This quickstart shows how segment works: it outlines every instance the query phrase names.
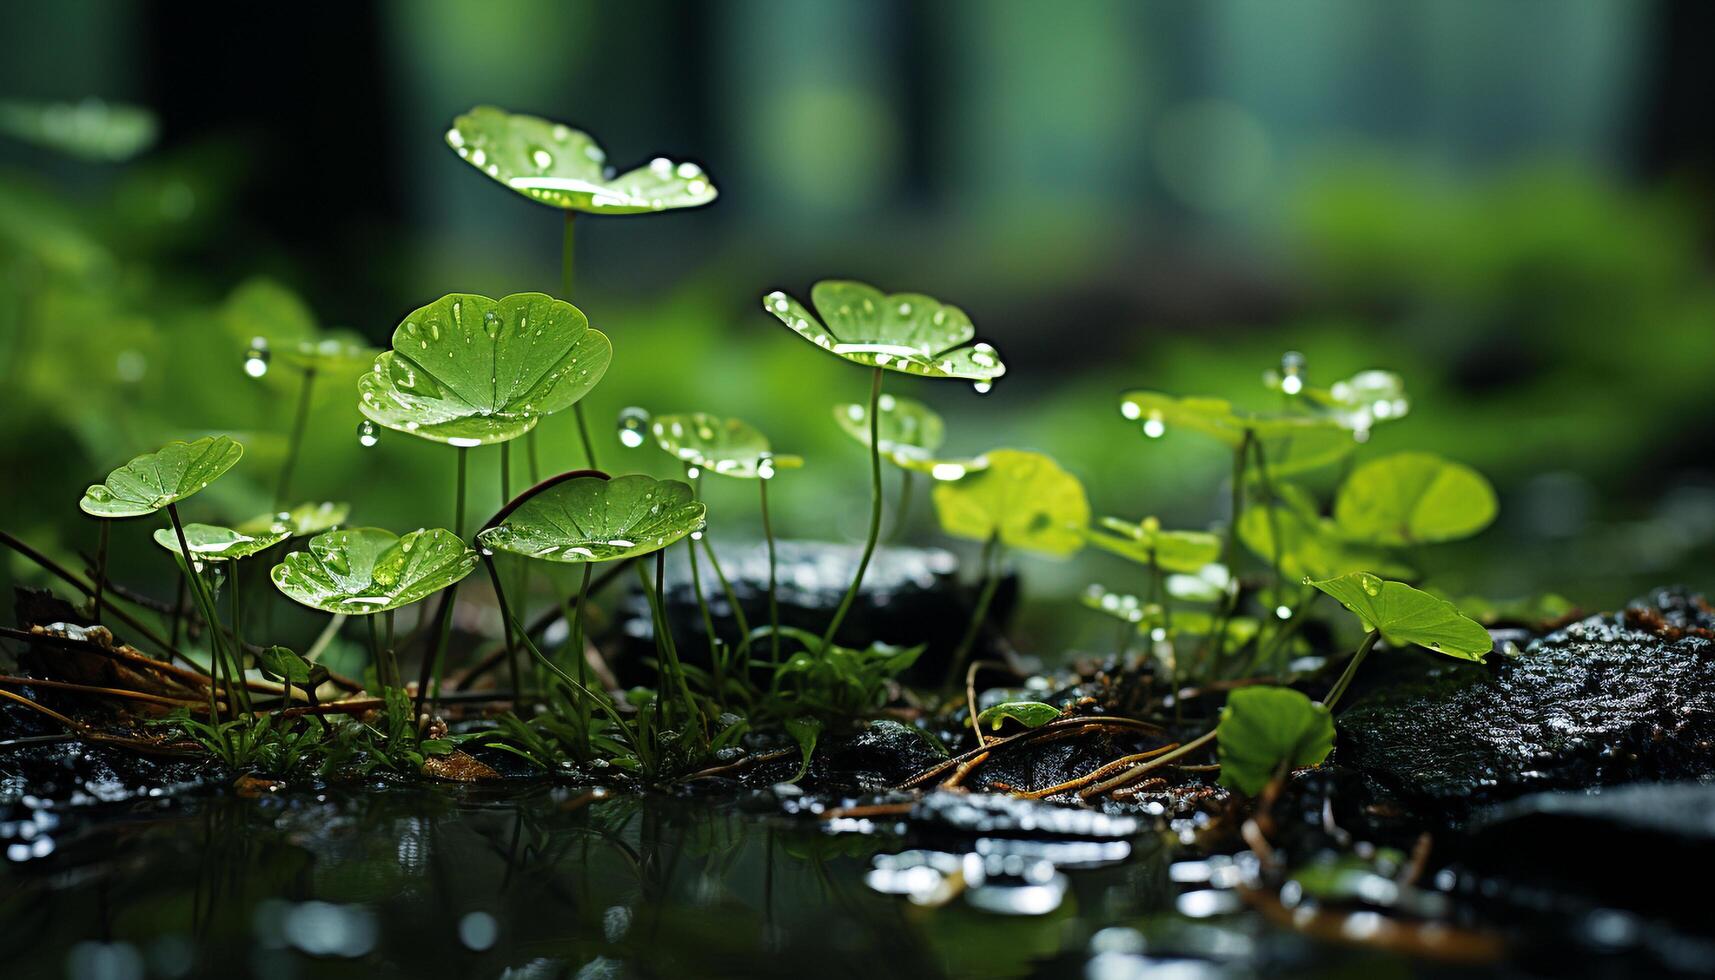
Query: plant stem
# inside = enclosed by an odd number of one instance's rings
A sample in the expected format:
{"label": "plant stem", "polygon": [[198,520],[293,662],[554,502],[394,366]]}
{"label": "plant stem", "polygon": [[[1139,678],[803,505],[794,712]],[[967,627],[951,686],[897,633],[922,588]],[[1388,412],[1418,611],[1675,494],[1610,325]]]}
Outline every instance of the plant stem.
{"label": "plant stem", "polygon": [[747,617],[739,603],[736,593],[724,571],[713,548],[710,535],[705,531],[700,541],[732,610],[741,638],[738,650],[748,650],[750,629]]}
{"label": "plant stem", "polygon": [[1284,579],[1281,569],[1283,543],[1281,538],[1276,510],[1276,502],[1269,476],[1265,449],[1261,440],[1253,440],[1253,448],[1259,480],[1263,494],[1263,502],[1271,540],[1271,563],[1273,578],[1272,600],[1269,611],[1269,618],[1278,619],[1277,611],[1284,604],[1281,600],[1284,588]]}
{"label": "plant stem", "polygon": [[724,673],[721,655],[719,649],[720,641],[717,634],[712,615],[701,584],[700,565],[697,555],[697,544],[694,534],[684,539],[688,552],[694,593],[707,636],[711,666],[715,673],[718,698],[720,689],[724,687]]}
{"label": "plant stem", "polygon": [[1378,631],[1372,631],[1367,634],[1343,672],[1322,702],[1324,708],[1332,711],[1351,683],[1359,667],[1375,644],[1380,635]]}
{"label": "plant stem", "polygon": [[537,430],[533,427],[526,435],[527,462],[529,478],[532,486],[541,481],[539,463],[539,458],[537,438]]}
{"label": "plant stem", "polygon": [[911,509],[914,474],[911,470],[901,468],[901,479],[899,491],[899,498],[892,530],[889,537],[890,542],[896,542],[902,538],[908,524],[908,517]]}
{"label": "plant stem", "polygon": [[[684,705],[688,720],[698,719],[699,715],[679,660],[665,609],[664,596],[664,550],[656,551],[656,581],[651,583],[645,564],[640,562],[637,566],[639,577],[650,604],[655,623],[660,683],[664,688],[670,679],[674,681]],[[664,701],[664,691],[657,690],[657,701]],[[702,733],[700,719],[696,729]]]}
{"label": "plant stem", "polygon": [[1133,781],[1144,774],[1196,751],[1215,739],[1217,734],[1214,729],[1171,751],[1141,763],[1113,778],[1081,791],[1079,797],[1085,799],[1101,795],[1113,789],[1121,787]]}
{"label": "plant stem", "polygon": [[872,381],[868,404],[869,444],[871,459],[871,512],[867,539],[852,582],[821,640],[821,651],[825,652],[832,643],[858,593],[878,539],[882,512],[881,460],[879,448],[878,421],[878,406],[882,383],[883,368],[877,367],[872,370]]}
{"label": "plant stem", "polygon": [[396,659],[395,644],[395,610],[390,610],[385,611],[385,638],[384,651],[388,677],[387,682],[389,686],[402,689],[402,680]]}
{"label": "plant stem", "polygon": [[451,616],[459,583],[455,583],[442,593],[436,617],[436,640],[432,648],[426,651],[419,675],[419,685],[414,707],[414,720],[422,717],[426,696],[433,687],[432,695],[438,697],[445,649],[450,637]]}
{"label": "plant stem", "polygon": [[573,613],[570,641],[576,659],[580,706],[579,727],[584,758],[588,758],[590,753],[588,706],[583,704],[587,679],[587,660],[585,648],[584,612],[588,597],[592,573],[592,563],[585,562],[583,566],[576,606]]}
{"label": "plant stem", "polygon": [[[574,293],[575,279],[575,229],[574,222],[575,212],[565,209],[562,244],[561,283],[561,299],[571,304]],[[577,423],[588,467],[592,469],[599,468],[583,405],[581,400],[573,405],[574,416]]]}
{"label": "plant stem", "polygon": [[290,431],[286,456],[280,473],[274,498],[275,510],[285,508],[290,484],[306,430],[312,401],[312,394],[316,373],[313,367],[304,369],[292,427]]}
{"label": "plant stem", "polygon": [[231,568],[230,597],[230,615],[232,623],[232,635],[233,653],[237,675],[237,699],[246,712],[251,711],[251,701],[244,674],[244,652],[245,648],[242,638],[242,601],[239,571],[241,566],[238,560],[230,562]]}
{"label": "plant stem", "polygon": [[189,579],[200,611],[209,627],[210,653],[211,658],[209,672],[211,677],[210,692],[212,717],[218,723],[219,717],[213,698],[216,671],[223,659],[218,622],[213,609],[213,602],[196,570],[194,559],[183,529],[183,525],[174,503],[168,503],[167,510],[177,538],[184,567],[184,576]]}
{"label": "plant stem", "polygon": [[503,508],[511,500],[510,487],[510,442],[502,442],[500,446],[499,467],[499,473],[501,496],[500,504]]}
{"label": "plant stem", "polygon": [[761,521],[764,532],[768,558],[768,587],[767,600],[771,633],[771,664],[779,666],[779,617],[777,597],[777,581],[776,570],[777,562],[775,538],[773,534],[768,503],[768,488],[770,478],[759,479]]}
{"label": "plant stem", "polygon": [[463,539],[465,508],[467,461],[468,448],[458,446],[457,453],[457,467],[455,509],[455,535]]}
{"label": "plant stem", "polygon": [[97,566],[94,587],[92,620],[97,624],[101,624],[103,608],[103,594],[106,580],[111,527],[111,520],[101,518],[100,523],[97,557]]}
{"label": "plant stem", "polygon": [[985,543],[981,554],[979,571],[982,576],[982,586],[968,626],[953,654],[947,681],[949,687],[958,680],[965,661],[987,618],[988,611],[998,586],[1000,577],[996,568],[1000,551],[998,534],[993,534]]}
{"label": "plant stem", "polygon": [[375,668],[379,686],[384,690],[388,685],[382,654],[382,649],[376,615],[372,614],[365,616],[371,647],[372,662]]}
{"label": "plant stem", "polygon": [[1225,639],[1231,619],[1238,605],[1238,575],[1236,564],[1238,549],[1238,527],[1244,504],[1243,486],[1250,445],[1254,437],[1251,429],[1246,429],[1240,445],[1235,452],[1230,503],[1231,510],[1224,559],[1231,581],[1231,587],[1222,606],[1217,628],[1211,635],[1213,643],[1206,658],[1210,666],[1209,674],[1211,678],[1219,676],[1219,668],[1224,657]]}

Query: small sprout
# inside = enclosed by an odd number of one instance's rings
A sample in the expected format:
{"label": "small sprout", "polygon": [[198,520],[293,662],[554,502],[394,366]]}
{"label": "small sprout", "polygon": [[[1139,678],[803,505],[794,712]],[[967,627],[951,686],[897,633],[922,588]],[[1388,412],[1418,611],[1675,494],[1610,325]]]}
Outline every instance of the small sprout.
{"label": "small sprout", "polygon": [[1334,598],[1359,618],[1367,631],[1377,632],[1392,645],[1416,644],[1451,657],[1481,662],[1494,644],[1487,630],[1464,615],[1451,603],[1403,583],[1385,580],[1369,572],[1356,572],[1331,579],[1305,582]]}
{"label": "small sprout", "polygon": [[350,504],[343,502],[307,502],[294,507],[289,510],[259,515],[237,525],[235,531],[252,535],[284,529],[291,537],[313,535],[346,523],[350,512]]}
{"label": "small sprout", "polygon": [[699,165],[660,158],[611,179],[606,154],[588,134],[566,125],[528,115],[510,113],[492,106],[479,106],[456,118],[445,140],[461,158],[491,178],[534,201],[566,210],[596,214],[635,214],[706,205],[717,197],[717,189]]}
{"label": "small sprout", "polygon": [[243,446],[227,436],[201,438],[191,442],[172,442],[154,452],[140,455],[109,474],[103,483],[88,487],[79,505],[84,512],[96,517],[113,518],[145,516],[194,495],[232,467],[243,455]]}
{"label": "small sprout", "polygon": [[1475,534],[1493,522],[1497,509],[1495,493],[1486,479],[1476,470],[1429,453],[1401,452],[1369,461],[1355,469],[1340,487],[1334,504],[1334,522],[1340,534],[1349,539],[1373,544],[1398,546],[1455,540]]}
{"label": "small sprout", "polygon": [[959,481],[937,484],[932,496],[943,531],[951,535],[985,542],[993,538],[1004,546],[1063,558],[1082,549],[1090,510],[1082,483],[1044,454],[1002,448],[986,454],[990,466]]}
{"label": "small sprout", "polygon": [[384,529],[368,527],[326,531],[310,539],[307,552],[292,552],[273,568],[270,578],[282,593],[303,605],[333,613],[367,615],[389,611],[418,601],[462,580],[477,566],[478,554],[449,530],[423,528],[400,537]]}
{"label": "small sprout", "polygon": [[1006,721],[1012,720],[1027,728],[1037,728],[1060,717],[1062,711],[1051,705],[1037,701],[1009,701],[990,706],[979,713],[977,719],[978,725],[988,725],[991,730],[998,732]]}
{"label": "small sprout", "polygon": [[0,101],[0,133],[77,158],[105,162],[120,162],[131,158],[154,146],[160,128],[155,113],[142,107],[88,98],[76,103],[64,102],[43,103],[12,100]]}
{"label": "small sprout", "polygon": [[719,417],[704,412],[656,416],[649,428],[658,447],[684,464],[716,475],[746,479],[764,479],[773,477],[775,470],[802,467],[802,457],[774,454],[768,439],[761,431],[740,419]]}
{"label": "small sprout", "polygon": [[812,717],[797,717],[784,721],[784,728],[797,744],[802,754],[802,760],[799,769],[787,782],[796,783],[807,773],[813,754],[823,728],[822,721]]}
{"label": "small sprout", "polygon": [[812,299],[821,321],[786,293],[776,291],[763,297],[763,307],[803,338],[853,363],[926,377],[964,379],[979,384],[981,390],[1006,371],[995,349],[985,342],[972,343],[976,330],[963,310],[921,294],[884,294],[871,285],[851,281],[823,280],[812,287]]}
{"label": "small sprout", "polygon": [[1176,572],[1195,573],[1219,559],[1222,547],[1220,537],[1208,532],[1163,530],[1157,518],[1149,517],[1135,524],[1117,518],[1104,518],[1100,520],[1101,529],[1091,528],[1087,531],[1089,542],[1107,551],[1147,565],[1152,561],[1162,569]]}
{"label": "small sprout", "polygon": [[1320,765],[1333,750],[1335,731],[1331,712],[1294,689],[1258,685],[1235,689],[1228,697],[1216,728],[1221,785],[1253,796],[1261,792],[1279,771]]}
{"label": "small sprout", "polygon": [[[283,527],[247,534],[231,528],[195,523],[183,525],[183,532],[191,553],[189,557],[196,562],[219,561],[235,561],[255,555],[287,539],[290,531]],[[167,527],[155,530],[153,538],[158,545],[177,556],[183,554],[175,528]]]}
{"label": "small sprout", "polygon": [[662,481],[640,474],[607,479],[594,475],[573,477],[548,483],[517,502],[499,522],[479,533],[476,540],[481,547],[559,563],[603,562],[653,553],[704,527],[706,506],[695,498],[691,486],[679,481]]}
{"label": "small sprout", "polygon": [[520,293],[497,300],[475,294],[450,294],[411,313],[392,335],[392,349],[381,353],[359,383],[359,410],[373,423],[430,440],[465,448],[511,440],[531,430],[541,419],[571,406],[594,388],[606,372],[613,351],[606,335],[589,327],[584,314],[572,305],[540,293]]}
{"label": "small sprout", "polygon": [[264,648],[256,654],[256,663],[263,674],[296,687],[305,688],[315,688],[328,678],[328,669],[305,659],[286,647],[276,645]]}

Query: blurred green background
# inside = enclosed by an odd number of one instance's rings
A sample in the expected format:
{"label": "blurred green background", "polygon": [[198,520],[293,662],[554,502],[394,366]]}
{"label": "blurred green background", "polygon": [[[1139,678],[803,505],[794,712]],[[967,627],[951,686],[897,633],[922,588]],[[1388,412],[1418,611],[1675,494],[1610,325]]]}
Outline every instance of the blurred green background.
{"label": "blurred green background", "polygon": [[[786,535],[855,540],[867,515],[866,455],[835,428],[829,405],[865,395],[865,373],[814,350],[759,309],[761,294],[840,276],[937,296],[965,307],[1011,368],[993,392],[900,377],[889,389],[928,401],[949,418],[949,451],[1040,448],[1085,480],[1095,512],[1205,527],[1224,518],[1227,452],[1188,433],[1148,441],[1117,413],[1117,393],[1136,386],[1271,405],[1260,376],[1288,349],[1304,352],[1314,383],[1375,366],[1403,374],[1415,405],[1408,419],[1379,429],[1362,454],[1423,447],[1479,467],[1499,488],[1502,515],[1490,532],[1427,558],[1433,581],[1451,591],[1514,597],[1548,589],[1597,607],[1670,579],[1707,587],[1715,543],[1715,280],[1711,276],[1710,7],[1615,0],[1348,0],[800,2],[390,2],[304,10],[65,0],[0,8],[0,100],[134,102],[159,116],[159,141],[133,160],[92,162],[0,138],[0,427],[8,530],[75,564],[96,536],[75,505],[83,486],[164,439],[230,431],[248,447],[240,467],[188,507],[190,519],[229,522],[267,510],[296,391],[289,371],[252,379],[240,368],[253,325],[226,303],[239,283],[263,275],[298,292],[316,322],[383,342],[407,312],[445,293],[558,290],[560,216],[484,180],[441,141],[452,116],[479,102],[560,119],[593,133],[622,170],[659,154],[701,162],[722,192],[706,209],[580,222],[578,304],[616,343],[612,370],[587,402],[610,470],[674,471],[655,450],[622,450],[612,424],[621,407],[731,414],[752,421],[809,464],[775,482],[776,526]],[[354,373],[321,382],[294,497],[352,500],[356,521],[402,529],[450,522],[452,453],[390,432],[372,449],[358,448]],[[1035,611],[1023,646],[1075,644],[1088,626],[1062,602],[1088,582],[1135,575],[1114,558],[1089,552],[1068,563],[1022,560]],[[159,595],[170,567],[137,520],[116,527],[119,576]],[[754,485],[715,479],[708,488],[717,539],[755,535]],[[581,461],[569,412],[541,427],[549,469]],[[494,449],[474,453],[477,502],[497,501]],[[947,545],[920,497],[912,539]],[[36,573],[8,555],[7,582]]]}

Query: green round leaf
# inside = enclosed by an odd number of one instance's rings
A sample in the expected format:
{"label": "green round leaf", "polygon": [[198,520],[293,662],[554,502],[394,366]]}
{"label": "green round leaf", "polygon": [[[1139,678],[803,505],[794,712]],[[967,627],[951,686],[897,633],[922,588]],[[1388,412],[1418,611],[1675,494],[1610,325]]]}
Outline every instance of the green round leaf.
{"label": "green round leaf", "polygon": [[72,156],[90,160],[116,162],[131,158],[153,145],[158,135],[158,122],[153,112],[140,107],[88,98],[80,102],[41,103],[9,100],[0,103],[0,133]]}
{"label": "green round leaf", "polygon": [[1453,540],[1473,535],[1490,524],[1498,511],[1495,494],[1487,479],[1470,467],[1424,452],[1402,452],[1372,460],[1356,468],[1341,486],[1335,501],[1334,518],[1339,532],[1350,539],[1386,545],[1402,545]]}
{"label": "green round leaf", "polygon": [[344,502],[310,502],[298,505],[290,510],[256,516],[236,526],[236,531],[249,534],[283,530],[291,536],[313,535],[345,523],[349,517],[350,505]]}
{"label": "green round leaf", "polygon": [[822,319],[814,317],[797,300],[777,290],[763,297],[764,308],[805,339],[849,361],[917,376],[971,380],[984,387],[1006,371],[995,349],[987,343],[971,343],[975,330],[968,316],[958,308],[919,294],[885,295],[873,286],[851,281],[825,280],[812,287],[812,299]]}
{"label": "green round leaf", "polygon": [[508,441],[532,429],[542,417],[568,408],[595,387],[608,368],[612,352],[607,336],[588,327],[584,314],[572,305],[539,293],[520,293],[497,300],[475,294],[451,294],[413,312],[393,333],[392,350],[381,353],[359,383],[359,409],[366,417],[386,427],[439,442],[467,447]]}
{"label": "green round leaf", "polygon": [[1330,712],[1303,694],[1285,687],[1248,686],[1235,689],[1229,696],[1217,726],[1218,757],[1220,765],[1219,783],[1252,796],[1260,793],[1283,765],[1289,770],[1322,764],[1332,750],[1336,733]]}
{"label": "green round leaf", "polygon": [[724,418],[704,413],[660,415],[653,420],[651,430],[658,447],[688,465],[695,466],[719,475],[745,479],[772,478],[775,469],[801,467],[801,457],[774,455],[766,436],[752,425],[735,418]]}
{"label": "green round leaf", "polygon": [[97,517],[117,518],[147,515],[193,495],[230,469],[243,455],[243,446],[227,436],[201,438],[190,442],[174,441],[152,453],[140,455],[109,474],[103,483],[88,487],[79,505],[83,511]]}
{"label": "green round leaf", "polygon": [[297,687],[316,686],[327,678],[327,670],[319,665],[311,663],[288,648],[281,646],[270,646],[259,651],[256,658],[257,665],[265,675],[287,682]]}
{"label": "green round leaf", "polygon": [[1100,526],[1116,534],[1107,534],[1092,527],[1089,534],[1090,543],[1116,554],[1147,565],[1153,552],[1155,562],[1164,570],[1179,572],[1199,572],[1207,565],[1218,560],[1223,547],[1220,537],[1208,532],[1163,530],[1157,517],[1149,517],[1136,524],[1114,518],[1103,518]]}
{"label": "green round leaf", "polygon": [[977,720],[979,725],[987,725],[993,730],[998,731],[1006,720],[1013,720],[1028,728],[1036,728],[1053,721],[1061,715],[1060,710],[1051,705],[1036,701],[1011,701],[993,705],[979,713]]}
{"label": "green round leaf", "polygon": [[1340,431],[1332,420],[1310,415],[1291,415],[1240,410],[1224,399],[1197,397],[1180,398],[1152,391],[1134,391],[1121,396],[1121,414],[1128,419],[1141,422],[1148,437],[1158,438],[1175,429],[1184,429],[1214,438],[1234,448],[1242,445],[1246,431],[1265,441],[1300,437],[1319,430]]}
{"label": "green round leaf", "polygon": [[[252,534],[225,527],[195,523],[184,524],[185,541],[193,558],[199,561],[234,561],[252,556],[287,539],[289,532],[286,528],[271,529]],[[156,543],[175,555],[182,554],[175,528],[167,527],[155,530],[153,537]]]}
{"label": "green round leaf", "polygon": [[1082,548],[1090,510],[1082,483],[1047,456],[1032,452],[1004,449],[988,452],[989,467],[956,482],[938,483],[932,495],[941,527],[950,535],[984,541],[996,536],[1004,546],[1056,556],[1069,556]]}
{"label": "green round leaf", "polygon": [[329,612],[358,615],[378,613],[408,605],[460,581],[476,567],[479,555],[452,532],[442,529],[419,529],[401,537],[380,528],[355,528],[325,531],[310,540],[308,552],[293,552],[272,569],[272,580],[282,593],[304,605]]}
{"label": "green round leaf", "polygon": [[518,504],[500,523],[479,533],[477,541],[483,548],[563,563],[603,562],[651,553],[666,547],[705,526],[706,509],[688,485],[679,481],[660,481],[642,474],[606,479],[597,476],[577,477],[549,484]]}
{"label": "green round leaf", "polygon": [[445,139],[460,157],[495,180],[533,200],[562,209],[597,214],[631,214],[700,206],[712,202],[718,194],[713,184],[698,164],[657,158],[646,165],[609,179],[606,154],[589,135],[566,125],[489,106],[479,106],[456,118]]}
{"label": "green round leaf", "polygon": [[1388,581],[1368,572],[1357,572],[1331,579],[1307,582],[1334,598],[1360,618],[1366,630],[1377,631],[1394,646],[1413,643],[1456,658],[1481,662],[1492,647],[1492,638],[1481,625],[1463,615],[1453,604],[1400,582]]}

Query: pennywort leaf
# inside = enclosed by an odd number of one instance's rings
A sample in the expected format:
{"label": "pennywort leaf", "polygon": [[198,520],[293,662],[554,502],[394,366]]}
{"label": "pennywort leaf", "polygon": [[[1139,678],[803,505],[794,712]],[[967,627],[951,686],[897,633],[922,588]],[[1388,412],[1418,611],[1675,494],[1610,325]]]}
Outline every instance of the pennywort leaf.
{"label": "pennywort leaf", "polygon": [[[195,523],[184,524],[185,541],[195,561],[234,561],[255,555],[285,540],[290,535],[286,529],[271,529],[249,534],[225,527]],[[175,555],[183,554],[175,528],[167,527],[155,530],[153,537],[156,543]]]}
{"label": "pennywort leaf", "polygon": [[992,730],[999,731],[1005,721],[1010,719],[1017,722],[1026,728],[1037,728],[1052,721],[1061,716],[1061,711],[1053,706],[1039,701],[1009,701],[990,706],[978,714],[977,721],[979,725],[987,725]]}
{"label": "pennywort leaf", "polygon": [[1455,658],[1481,662],[1492,647],[1492,638],[1481,625],[1463,615],[1454,604],[1400,582],[1388,581],[1368,572],[1356,572],[1335,578],[1307,583],[1331,596],[1360,618],[1365,629],[1377,631],[1392,645],[1416,644]]}
{"label": "pennywort leaf", "polygon": [[942,528],[949,535],[983,541],[995,536],[1005,546],[1052,556],[1068,556],[1082,548],[1090,510],[1082,483],[1044,454],[1002,448],[985,454],[990,466],[958,481],[937,484],[932,495]]}
{"label": "pennywort leaf", "polygon": [[1485,528],[1496,517],[1496,495],[1487,480],[1476,470],[1429,453],[1402,452],[1371,460],[1356,468],[1341,486],[1335,501],[1334,521],[1341,534],[1353,540],[1386,545],[1402,545],[1453,540],[1470,536]]}
{"label": "pennywort leaf", "polygon": [[747,479],[770,478],[776,469],[801,467],[803,461],[799,456],[773,454],[768,438],[758,429],[738,418],[725,418],[701,412],[656,416],[650,428],[658,447],[683,463],[723,476]]}
{"label": "pennywort leaf", "polygon": [[1289,770],[1322,764],[1333,749],[1335,730],[1330,711],[1292,689],[1257,685],[1238,688],[1231,692],[1217,724],[1218,760],[1220,764],[1219,783],[1252,796],[1260,792],[1282,767]]}
{"label": "pennywort leaf", "polygon": [[109,474],[103,483],[90,486],[80,501],[80,508],[95,517],[120,518],[147,515],[195,494],[232,467],[243,455],[243,446],[227,436],[201,438],[190,442],[172,442],[154,452],[138,456]]}
{"label": "pennywort leaf", "polygon": [[1147,565],[1153,553],[1155,563],[1163,569],[1176,572],[1197,572],[1220,557],[1223,544],[1218,536],[1209,532],[1163,530],[1157,517],[1149,517],[1135,524],[1118,518],[1102,518],[1099,529],[1091,528],[1089,542],[1110,552]]}
{"label": "pennywort leaf", "polygon": [[812,298],[820,320],[785,292],[774,291],[763,298],[764,308],[802,337],[847,361],[925,377],[966,379],[985,386],[1006,372],[995,348],[984,342],[972,343],[976,331],[965,311],[922,294],[884,294],[873,286],[853,281],[825,280],[812,287]]}
{"label": "pennywort leaf", "polygon": [[482,547],[560,563],[602,562],[648,554],[666,547],[705,526],[706,509],[688,484],[678,481],[661,481],[645,475],[630,475],[609,479],[593,476],[577,476],[545,484],[519,503],[498,524],[479,533],[476,540]]}
{"label": "pennywort leaf", "polygon": [[238,525],[235,530],[247,534],[256,534],[284,530],[292,537],[313,535],[346,523],[350,512],[350,504],[343,502],[308,502],[294,507],[289,510],[256,516]]}
{"label": "pennywort leaf", "polygon": [[422,529],[400,536],[384,529],[369,527],[326,531],[310,539],[307,552],[292,552],[273,568],[270,578],[281,592],[301,604],[333,613],[364,615],[391,610],[416,602],[462,580],[477,566],[478,553],[450,531],[442,529]]}

